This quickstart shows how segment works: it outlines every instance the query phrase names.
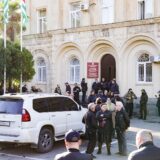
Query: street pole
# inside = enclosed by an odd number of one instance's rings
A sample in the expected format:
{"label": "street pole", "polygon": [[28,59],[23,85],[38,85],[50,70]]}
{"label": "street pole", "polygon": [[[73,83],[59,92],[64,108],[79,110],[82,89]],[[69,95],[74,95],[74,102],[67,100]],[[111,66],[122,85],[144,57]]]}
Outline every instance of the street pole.
{"label": "street pole", "polygon": [[[3,91],[4,89],[4,95],[6,92],[6,56],[4,52],[4,86]],[[6,50],[6,22],[4,25],[4,47]]]}
{"label": "street pole", "polygon": [[[20,38],[20,44],[21,42],[20,49],[22,55],[23,47],[23,43],[22,38],[23,34],[23,30],[22,17],[22,11],[21,14],[21,25]],[[22,80],[23,82],[22,78],[23,80],[22,73],[22,56],[21,54],[21,59],[20,63],[21,67],[20,82],[20,93],[22,93]]]}

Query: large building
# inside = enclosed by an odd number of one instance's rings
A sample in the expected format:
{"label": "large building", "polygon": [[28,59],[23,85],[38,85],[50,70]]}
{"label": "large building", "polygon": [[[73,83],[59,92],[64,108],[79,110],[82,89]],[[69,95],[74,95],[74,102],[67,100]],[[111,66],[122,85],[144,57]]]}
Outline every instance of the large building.
{"label": "large building", "polygon": [[35,62],[36,74],[30,84],[39,87],[45,92],[53,92],[56,85],[59,83],[64,92],[64,84],[66,81],[73,85],[75,82],[80,83],[82,78],[86,78],[89,88],[97,76],[100,81],[103,76],[108,81],[115,78],[120,88],[120,94],[123,95],[127,92],[128,88],[132,88],[137,95],[140,96],[142,87],[145,89],[150,97],[154,97],[154,96],[160,88],[160,0],[27,0],[27,11],[30,18],[24,38],[24,45],[32,52]]}

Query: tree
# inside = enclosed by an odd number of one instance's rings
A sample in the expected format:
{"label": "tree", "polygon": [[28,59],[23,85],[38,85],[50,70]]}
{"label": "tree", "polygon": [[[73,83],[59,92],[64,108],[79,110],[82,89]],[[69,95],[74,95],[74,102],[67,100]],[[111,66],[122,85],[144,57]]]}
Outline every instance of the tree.
{"label": "tree", "polygon": [[[19,35],[20,31],[20,21],[21,17],[20,12],[20,0],[16,0],[12,1],[13,0],[9,1],[9,22],[7,24],[7,35],[10,40],[14,42],[15,41],[17,36]],[[1,10],[0,15],[0,32],[3,32],[3,22],[2,24],[3,20],[2,7],[2,1],[0,4],[0,12]],[[25,30],[25,27],[23,27],[23,30]]]}
{"label": "tree", "polygon": [[4,64],[6,62],[7,77],[6,75],[7,82],[9,89],[11,86],[13,81],[20,81],[20,75],[22,70],[22,73],[23,81],[28,81],[32,79],[35,73],[34,66],[34,62],[33,57],[29,50],[28,51],[25,47],[21,53],[20,49],[20,45],[19,44],[7,41],[7,47],[5,50],[3,46],[3,41],[1,38],[0,43],[0,77],[1,85],[3,82]]}

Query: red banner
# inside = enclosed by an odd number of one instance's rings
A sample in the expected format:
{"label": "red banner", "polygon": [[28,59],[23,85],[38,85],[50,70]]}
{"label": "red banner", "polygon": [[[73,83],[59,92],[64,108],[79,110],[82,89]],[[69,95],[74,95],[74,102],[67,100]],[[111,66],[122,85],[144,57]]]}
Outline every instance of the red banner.
{"label": "red banner", "polygon": [[87,78],[98,78],[98,73],[99,67],[97,62],[88,62],[87,65]]}

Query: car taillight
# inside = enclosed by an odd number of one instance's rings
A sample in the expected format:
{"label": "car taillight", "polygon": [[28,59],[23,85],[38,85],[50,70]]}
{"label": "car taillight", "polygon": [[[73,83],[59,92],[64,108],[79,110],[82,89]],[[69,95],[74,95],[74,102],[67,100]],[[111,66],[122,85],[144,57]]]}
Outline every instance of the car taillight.
{"label": "car taillight", "polygon": [[30,115],[28,111],[25,109],[23,109],[22,114],[22,122],[26,122],[31,121]]}

